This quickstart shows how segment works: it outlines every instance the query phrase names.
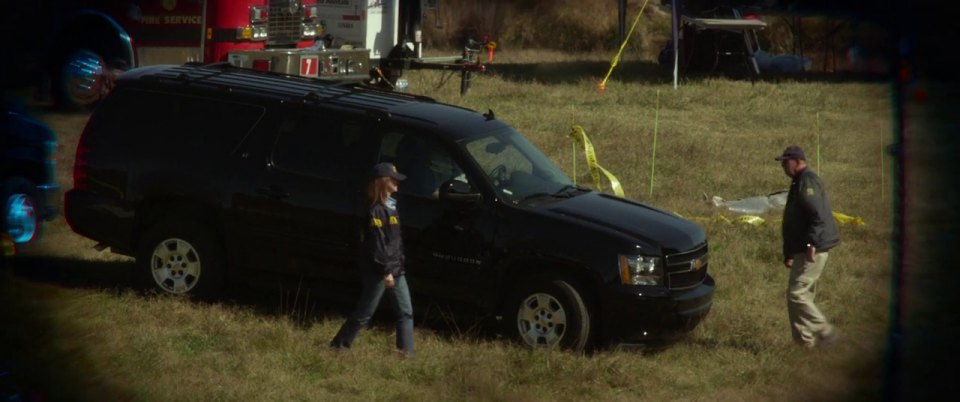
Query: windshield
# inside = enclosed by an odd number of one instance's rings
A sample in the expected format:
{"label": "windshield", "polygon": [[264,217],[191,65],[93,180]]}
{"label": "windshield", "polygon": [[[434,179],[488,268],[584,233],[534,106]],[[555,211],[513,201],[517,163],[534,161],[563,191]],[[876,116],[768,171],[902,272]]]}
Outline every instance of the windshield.
{"label": "windshield", "polygon": [[516,203],[528,198],[555,194],[572,188],[574,183],[561,171],[538,149],[527,140],[523,135],[511,128],[485,136],[472,139],[464,144],[467,151],[483,170],[488,179],[505,200]]}

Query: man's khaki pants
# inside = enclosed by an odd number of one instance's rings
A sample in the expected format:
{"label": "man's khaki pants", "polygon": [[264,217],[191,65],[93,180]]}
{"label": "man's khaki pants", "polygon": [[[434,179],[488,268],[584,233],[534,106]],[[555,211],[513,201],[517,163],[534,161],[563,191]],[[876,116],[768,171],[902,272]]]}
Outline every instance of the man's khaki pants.
{"label": "man's khaki pants", "polygon": [[787,304],[793,339],[799,344],[806,347],[813,347],[819,339],[828,337],[832,334],[833,328],[815,304],[816,286],[828,258],[828,253],[824,252],[815,254],[813,263],[806,261],[804,253],[794,254],[789,280],[787,294]]}

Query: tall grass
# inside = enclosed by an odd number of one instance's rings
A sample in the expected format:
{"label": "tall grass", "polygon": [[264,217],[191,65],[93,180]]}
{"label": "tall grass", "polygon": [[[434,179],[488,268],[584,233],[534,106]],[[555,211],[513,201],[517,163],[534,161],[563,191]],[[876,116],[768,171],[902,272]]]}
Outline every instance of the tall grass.
{"label": "tall grass", "polygon": [[[478,40],[487,39],[495,42],[498,49],[512,51],[538,49],[548,49],[576,53],[597,51],[614,52],[621,46],[618,16],[618,2],[612,0],[595,4],[569,0],[449,0],[442,1],[440,7],[424,13],[423,38],[426,49],[459,49],[468,37]],[[885,61],[892,56],[891,38],[886,28],[876,21],[858,19],[840,15],[792,15],[761,7],[758,11],[767,28],[757,31],[760,49],[775,55],[787,54],[800,55],[811,59],[813,71],[869,71],[882,74],[889,71]],[[661,49],[671,40],[670,4],[662,5],[660,0],[627,0],[626,7],[624,36],[636,22],[634,33],[627,37],[623,55],[625,59],[655,60]],[[731,17],[721,11],[719,17]],[[751,9],[741,7],[741,13]]]}
{"label": "tall grass", "polygon": [[[475,77],[470,95],[460,98],[455,78],[439,88],[443,72],[410,71],[411,91],[482,111],[491,110],[525,134],[561,168],[572,175],[572,158],[577,158],[577,183],[592,186],[582,152],[572,152],[571,124],[582,125],[596,146],[600,163],[618,176],[628,196],[698,221],[708,233],[712,253],[710,269],[718,284],[713,307],[705,322],[679,343],[655,354],[605,349],[589,356],[557,351],[529,351],[466,326],[454,329],[416,324],[417,358],[404,361],[394,354],[392,327],[381,323],[361,335],[354,350],[337,354],[325,347],[343,318],[341,309],[329,308],[317,293],[297,293],[296,284],[265,296],[266,302],[199,303],[130,291],[128,281],[103,278],[108,273],[133,269],[130,260],[91,250],[92,242],[74,235],[61,219],[49,224],[42,243],[21,255],[20,275],[2,275],[0,362],[6,362],[21,388],[45,395],[48,400],[501,400],[505,401],[590,400],[869,400],[880,398],[890,285],[890,189],[880,178],[882,133],[891,133],[890,100],[886,84],[866,82],[686,80],[676,91],[663,77],[647,76],[628,70],[649,71],[643,64],[627,64],[602,94],[596,89],[608,55],[503,51],[489,73]],[[815,156],[819,113],[820,164],[812,166],[824,177],[834,209],[864,219],[865,226],[841,225],[842,245],[832,252],[818,293],[818,305],[842,331],[841,341],[831,349],[809,352],[792,345],[784,300],[787,274],[780,262],[779,212],[760,215],[767,221],[759,226],[726,223],[737,216],[705,202],[704,195],[735,199],[787,189],[789,181],[773,158],[788,144],[799,144]],[[41,114],[60,133],[60,177],[69,188],[73,149],[86,115]],[[660,109],[653,196],[649,195],[651,157],[658,92]],[[43,270],[48,261],[57,261],[57,268]],[[23,272],[24,266],[47,274]]]}
{"label": "tall grass", "polygon": [[[615,49],[619,47],[619,26],[616,3],[602,4],[587,4],[568,0],[556,1],[498,1],[453,0],[442,2],[440,8],[424,13],[424,43],[429,48],[456,48],[462,45],[465,37],[472,37],[479,40],[485,37],[496,42],[499,48],[507,50],[534,49],[550,49],[574,52]],[[630,51],[646,56],[655,55],[667,40],[670,32],[670,15],[659,5],[659,1],[631,0],[628,2],[627,24],[632,24],[644,3],[648,2],[634,35],[630,40]]]}

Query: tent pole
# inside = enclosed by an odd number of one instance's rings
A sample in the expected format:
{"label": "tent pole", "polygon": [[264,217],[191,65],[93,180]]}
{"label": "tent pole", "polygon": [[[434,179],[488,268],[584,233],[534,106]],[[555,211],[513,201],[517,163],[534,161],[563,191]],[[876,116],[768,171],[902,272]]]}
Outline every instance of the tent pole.
{"label": "tent pole", "polygon": [[677,4],[679,0],[671,0],[671,12],[672,34],[672,41],[674,61],[673,76],[673,88],[677,90],[678,84],[678,72],[679,50],[678,42],[679,38],[678,31],[679,27],[678,26],[678,8]]}

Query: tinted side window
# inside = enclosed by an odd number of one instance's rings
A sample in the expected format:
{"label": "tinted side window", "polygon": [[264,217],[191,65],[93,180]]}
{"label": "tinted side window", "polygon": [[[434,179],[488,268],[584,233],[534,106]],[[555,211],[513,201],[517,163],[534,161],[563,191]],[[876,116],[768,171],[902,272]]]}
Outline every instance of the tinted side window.
{"label": "tinted side window", "polygon": [[380,149],[380,160],[394,163],[399,171],[408,177],[399,188],[401,193],[412,194],[427,197],[436,197],[439,186],[447,180],[454,179],[469,183],[467,178],[463,171],[450,153],[437,143],[414,135],[395,132],[385,133]]}
{"label": "tinted side window", "polygon": [[98,136],[90,139],[93,146],[99,145],[124,151],[139,150],[138,154],[160,156],[173,154],[195,153],[199,151],[208,155],[227,155],[247,135],[263,114],[264,110],[259,106],[229,102],[214,99],[132,89],[113,92],[105,101],[89,129]]}
{"label": "tinted side window", "polygon": [[318,177],[336,179],[346,179],[354,174],[368,172],[370,163],[366,155],[370,154],[370,138],[360,124],[312,114],[297,114],[285,119],[280,126],[276,144],[273,153],[273,162],[278,168],[288,171]]}
{"label": "tinted side window", "polygon": [[110,95],[103,100],[91,117],[85,130],[83,139],[93,152],[115,148],[120,149],[130,149],[135,140],[127,133],[133,124],[129,122],[133,120],[137,109],[133,103],[137,96],[130,93],[134,91],[120,89],[112,90]]}

